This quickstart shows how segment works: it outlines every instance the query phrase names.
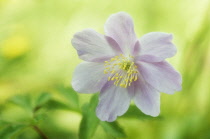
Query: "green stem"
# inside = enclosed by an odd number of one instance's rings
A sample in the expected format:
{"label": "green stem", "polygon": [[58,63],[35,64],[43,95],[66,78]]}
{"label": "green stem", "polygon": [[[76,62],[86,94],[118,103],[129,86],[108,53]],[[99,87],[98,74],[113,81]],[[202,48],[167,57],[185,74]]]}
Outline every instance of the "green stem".
{"label": "green stem", "polygon": [[39,129],[40,128],[34,125],[33,128],[40,136],[42,139],[50,139]]}

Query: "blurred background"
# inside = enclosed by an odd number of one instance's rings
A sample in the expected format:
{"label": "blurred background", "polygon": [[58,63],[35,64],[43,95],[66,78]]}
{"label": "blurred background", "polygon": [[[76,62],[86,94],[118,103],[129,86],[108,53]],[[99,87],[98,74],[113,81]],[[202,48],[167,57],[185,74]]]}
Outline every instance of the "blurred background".
{"label": "blurred background", "polygon": [[[117,0],[113,1],[109,0],[104,1],[100,0],[0,0],[0,139],[7,139],[13,138],[22,139],[37,139],[41,138],[58,139],[93,139],[113,139],[117,138],[136,139],[185,139],[187,138],[210,139],[210,67],[210,0],[133,0],[127,1]],[[79,94],[73,91],[70,85],[71,80],[74,69],[81,61],[78,57],[76,51],[71,45],[70,41],[75,33],[87,28],[91,28],[103,34],[104,23],[110,15],[120,11],[124,11],[130,14],[134,21],[136,34],[140,37],[149,32],[159,31],[162,32],[173,33],[174,37],[173,42],[177,45],[178,52],[175,57],[167,60],[183,75],[183,90],[172,95],[165,94],[161,93],[161,115],[155,118],[144,115],[132,104],[126,114],[118,118],[115,123],[100,122],[95,116],[94,111],[97,104],[97,95],[83,94]]]}

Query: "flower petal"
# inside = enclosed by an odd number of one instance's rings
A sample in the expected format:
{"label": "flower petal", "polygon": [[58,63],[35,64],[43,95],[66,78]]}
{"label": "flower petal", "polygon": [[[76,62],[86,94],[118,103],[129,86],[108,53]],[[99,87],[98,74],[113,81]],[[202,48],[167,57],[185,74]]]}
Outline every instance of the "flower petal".
{"label": "flower petal", "polygon": [[72,44],[77,51],[79,56],[82,60],[94,62],[103,62],[106,60],[111,59],[109,58],[116,56],[120,49],[118,45],[112,38],[104,36],[105,35],[100,34],[95,31],[91,29],[87,29],[80,32],[76,33],[73,38],[72,40]]}
{"label": "flower petal", "polygon": [[141,42],[137,41],[136,42],[132,51],[131,50],[131,55],[135,57],[138,56],[139,52],[140,54],[141,45],[140,47],[140,43]]}
{"label": "flower petal", "polygon": [[[146,34],[140,38],[141,50],[140,55],[150,55],[158,57],[162,59],[163,60],[167,58],[171,57],[175,55],[177,50],[176,49],[175,45],[171,42],[173,37],[172,34],[165,33],[159,32],[153,32]],[[157,59],[157,62],[159,62],[159,59]]]}
{"label": "flower petal", "polygon": [[140,78],[135,82],[135,92],[134,101],[137,107],[144,113],[148,115],[154,116],[155,117],[159,115],[160,111],[160,93],[143,80],[142,77],[138,77]]}
{"label": "flower petal", "polygon": [[181,76],[170,64],[165,61],[160,62],[154,63],[138,62],[138,68],[145,81],[155,88],[156,89],[161,92],[172,94],[176,91],[180,91],[182,87],[181,86],[182,80]]}
{"label": "flower petal", "polygon": [[118,87],[117,88],[114,84],[113,86],[113,82],[109,81],[102,89],[100,94],[99,103],[97,108],[96,113],[99,119],[103,121],[107,121],[111,122],[115,120],[116,120],[117,116],[120,116],[124,114],[128,109],[130,102],[130,98],[128,94],[128,92],[126,88]]}
{"label": "flower petal", "polygon": [[137,61],[150,62],[161,62],[162,60],[162,58],[152,55],[140,55],[135,57],[135,61],[136,61],[139,62]]}
{"label": "flower petal", "polygon": [[73,89],[78,92],[83,93],[92,93],[99,92],[100,90],[104,85],[107,81],[107,75],[103,73],[104,67],[103,63],[96,63],[88,62],[84,62],[80,64],[76,67],[76,68],[73,75],[72,84]]}
{"label": "flower petal", "polygon": [[134,46],[137,40],[137,39],[136,35],[134,31],[134,27],[132,19],[127,13],[123,12],[118,12],[120,13],[113,14],[109,17],[105,24],[105,31],[106,35],[110,36],[111,37],[117,42],[124,53],[127,54],[133,52]]}

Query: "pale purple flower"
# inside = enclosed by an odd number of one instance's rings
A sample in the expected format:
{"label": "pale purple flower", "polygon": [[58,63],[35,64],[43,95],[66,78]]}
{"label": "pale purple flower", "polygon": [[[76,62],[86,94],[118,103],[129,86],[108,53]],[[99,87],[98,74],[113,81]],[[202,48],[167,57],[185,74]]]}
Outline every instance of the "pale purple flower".
{"label": "pale purple flower", "polygon": [[72,44],[77,51],[80,58],[85,61],[77,66],[73,75],[72,86],[75,91],[82,93],[93,93],[100,92],[99,103],[96,112],[99,119],[103,121],[114,121],[119,116],[123,115],[128,110],[131,100],[133,99],[137,107],[144,113],[155,117],[159,115],[160,111],[160,91],[168,94],[172,94],[177,91],[181,91],[181,86],[182,80],[181,75],[164,59],[174,56],[176,53],[176,48],[172,42],[172,35],[167,33],[157,32],[153,32],[146,34],[139,39],[137,37],[134,31],[134,27],[132,19],[126,12],[120,12],[110,16],[105,24],[105,35],[100,34],[91,29],[86,29],[75,34],[72,40]]}

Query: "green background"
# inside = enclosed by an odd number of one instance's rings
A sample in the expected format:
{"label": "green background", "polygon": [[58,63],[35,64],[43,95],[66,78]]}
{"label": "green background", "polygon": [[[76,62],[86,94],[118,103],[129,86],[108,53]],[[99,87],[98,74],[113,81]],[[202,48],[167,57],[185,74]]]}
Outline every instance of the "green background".
{"label": "green background", "polygon": [[[0,0],[0,138],[36,139],[40,138],[37,131],[32,128],[36,125],[51,139],[75,139],[79,138],[108,139],[116,138],[139,139],[163,139],[210,138],[210,47],[210,0],[131,0],[127,1],[117,0],[114,1],[108,0]],[[76,51],[72,46],[70,42],[75,33],[87,28],[91,28],[103,34],[104,23],[110,15],[120,11],[124,11],[130,14],[134,21],[135,31],[139,38],[146,33],[155,31],[171,33],[175,36],[173,42],[177,45],[178,53],[174,57],[167,60],[181,73],[183,78],[183,90],[172,95],[161,93],[161,115],[155,118],[142,114],[132,103],[128,112],[124,115],[118,118],[116,122],[111,124],[104,122],[100,122],[95,116],[94,110],[97,103],[97,95],[91,98],[92,94],[79,94],[74,92],[71,88],[70,84],[75,67],[81,62],[78,57]]]}

